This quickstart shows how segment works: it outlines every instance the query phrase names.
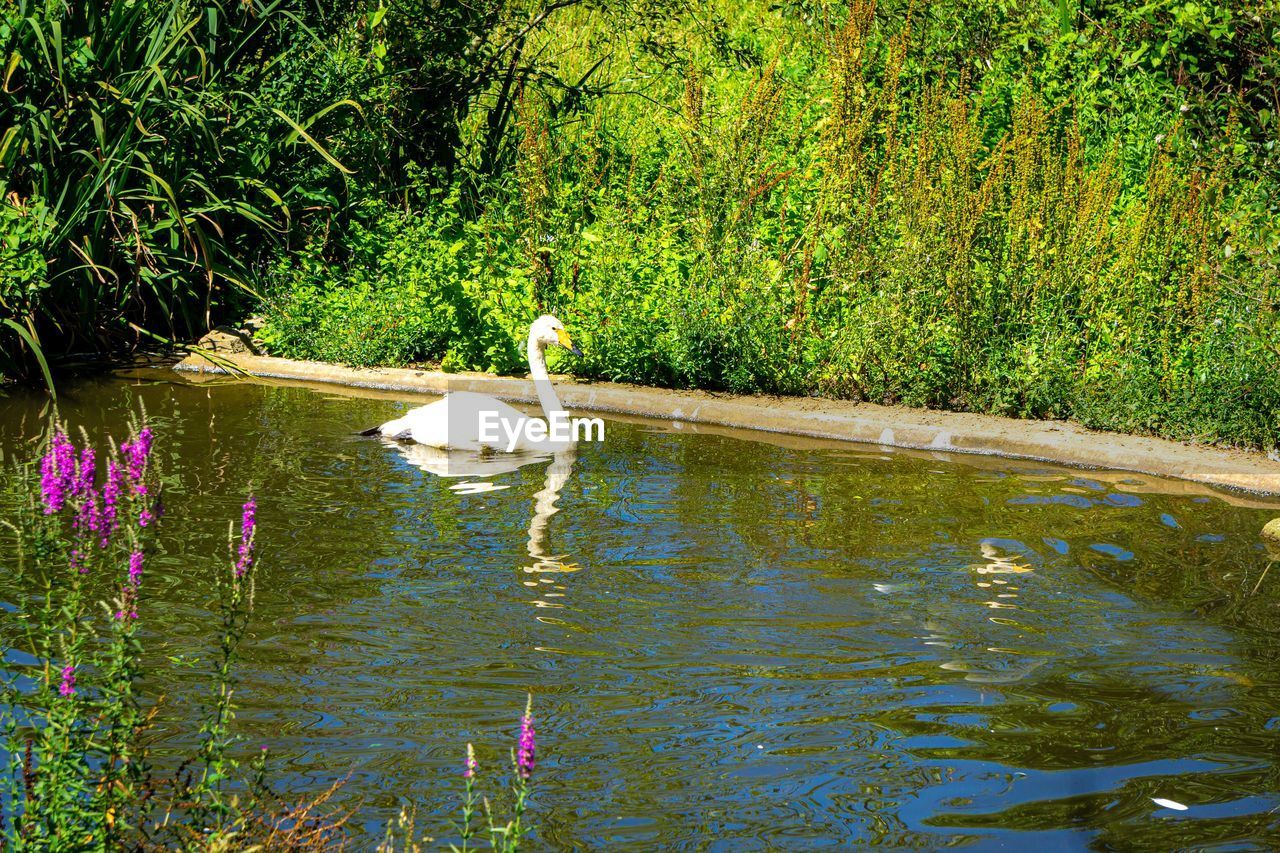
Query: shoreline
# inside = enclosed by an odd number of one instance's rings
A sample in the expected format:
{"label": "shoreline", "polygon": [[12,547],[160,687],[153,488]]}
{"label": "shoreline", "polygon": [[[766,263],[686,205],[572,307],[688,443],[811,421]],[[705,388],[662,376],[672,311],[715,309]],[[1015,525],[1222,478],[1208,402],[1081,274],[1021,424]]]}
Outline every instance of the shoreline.
{"label": "shoreline", "polygon": [[[1068,421],[1021,420],[991,415],[929,410],[827,399],[673,390],[555,376],[558,391],[566,408],[694,424],[702,424],[906,449],[1027,459],[1085,468],[1131,471],[1268,495],[1280,495],[1280,463],[1261,453],[1180,443],[1163,439],[1090,430]],[[487,394],[511,402],[537,402],[532,380],[406,368],[356,368],[241,353],[218,353],[219,360],[251,377],[346,386],[381,391],[440,395],[457,389]],[[187,373],[236,375],[201,355],[190,355],[172,367]]]}

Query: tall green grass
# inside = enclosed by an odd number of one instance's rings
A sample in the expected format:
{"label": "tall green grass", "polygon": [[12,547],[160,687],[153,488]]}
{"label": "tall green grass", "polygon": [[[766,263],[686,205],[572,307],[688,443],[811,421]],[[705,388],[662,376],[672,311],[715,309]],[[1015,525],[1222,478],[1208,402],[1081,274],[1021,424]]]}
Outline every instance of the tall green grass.
{"label": "tall green grass", "polygon": [[0,11],[0,53],[4,58],[0,105],[0,314],[0,376],[31,374],[38,354],[56,361],[119,351],[155,337],[187,339],[202,333],[226,308],[234,290],[250,290],[247,268],[266,239],[288,224],[300,187],[285,185],[279,162],[309,157],[304,117],[273,108],[261,92],[291,44],[306,43],[308,31],[283,1],[222,3],[217,0],[140,0],[133,2],[8,0]]}
{"label": "tall green grass", "polygon": [[[1050,3],[912,6],[858,1],[845,10],[721,2],[678,13],[660,4],[607,14],[574,8],[537,48],[557,58],[563,80],[591,71],[617,91],[566,109],[556,94],[529,89],[517,104],[514,168],[431,196],[407,213],[367,205],[360,229],[314,239],[309,255],[325,264],[277,263],[268,286],[268,341],[283,354],[377,363],[442,360],[447,367],[519,371],[522,327],[540,311],[555,311],[583,338],[587,359],[561,366],[594,377],[678,386],[809,394],[1036,417],[1070,417],[1092,426],[1268,448],[1280,441],[1280,338],[1274,157],[1256,95],[1272,84],[1264,49],[1277,23],[1236,13],[1228,47],[1205,40],[1221,18],[1175,13],[1178,29],[1154,29],[1143,16],[1174,12]],[[1233,51],[1240,62],[1214,80],[1255,81],[1246,97],[1200,87],[1189,72],[1191,60]],[[463,140],[484,130],[479,112],[463,128]],[[341,341],[360,341],[354,357],[341,352]],[[416,324],[431,325],[431,334],[401,334]]]}

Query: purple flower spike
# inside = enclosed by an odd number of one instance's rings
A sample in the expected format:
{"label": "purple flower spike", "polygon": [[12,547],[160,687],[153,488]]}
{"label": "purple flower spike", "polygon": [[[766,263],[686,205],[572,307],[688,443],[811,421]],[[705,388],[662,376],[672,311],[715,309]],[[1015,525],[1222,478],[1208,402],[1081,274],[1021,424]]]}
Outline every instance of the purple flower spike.
{"label": "purple flower spike", "polygon": [[530,778],[536,766],[536,747],[534,721],[531,712],[531,700],[521,721],[521,729],[517,752],[517,766],[520,777],[526,781]]}
{"label": "purple flower spike", "polygon": [[86,446],[81,452],[76,475],[72,488],[72,494],[76,497],[83,497],[93,492],[96,473],[96,455],[93,448]]}
{"label": "purple flower spike", "polygon": [[149,490],[148,485],[144,481],[150,453],[152,448],[153,434],[149,427],[143,427],[133,441],[122,442],[120,449],[124,461],[131,494],[138,500],[142,507],[139,513],[138,522],[140,528],[146,528],[156,517],[153,506],[148,504]]}
{"label": "purple flower spike", "polygon": [[137,603],[137,586],[131,583],[127,583],[121,587],[121,609],[115,613],[115,619],[119,621],[130,620],[135,620],[139,617],[136,609]]}
{"label": "purple flower spike", "polygon": [[247,501],[242,508],[242,527],[240,543],[237,552],[235,571],[237,577],[243,576],[251,565],[256,524],[256,500],[251,494]]}
{"label": "purple flower spike", "polygon": [[466,760],[463,776],[464,779],[470,780],[474,778],[478,770],[478,763],[475,756],[473,746],[468,742]]}
{"label": "purple flower spike", "polygon": [[124,488],[124,471],[115,460],[111,458],[107,465],[107,475],[102,491],[101,531],[100,542],[101,547],[107,547],[110,538],[117,528],[118,524],[118,510],[119,500]]}
{"label": "purple flower spike", "polygon": [[143,555],[142,551],[135,551],[130,554],[128,572],[128,581],[131,586],[136,589],[140,584],[142,575]]}
{"label": "purple flower spike", "polygon": [[61,510],[76,484],[76,472],[74,447],[65,433],[58,430],[54,435],[41,464],[41,477],[42,499],[45,515],[51,515]]}
{"label": "purple flower spike", "polygon": [[75,665],[69,663],[61,670],[61,684],[59,688],[60,695],[64,697],[70,697],[76,693],[75,685],[76,681],[75,674]]}
{"label": "purple flower spike", "polygon": [[90,533],[101,533],[102,522],[97,493],[90,485],[88,490],[82,497],[73,522],[74,529],[82,535]]}
{"label": "purple flower spike", "polygon": [[135,494],[145,495],[147,491],[143,482],[152,445],[153,433],[149,427],[144,427],[138,434],[134,441],[122,443],[120,450],[125,460],[128,477]]}

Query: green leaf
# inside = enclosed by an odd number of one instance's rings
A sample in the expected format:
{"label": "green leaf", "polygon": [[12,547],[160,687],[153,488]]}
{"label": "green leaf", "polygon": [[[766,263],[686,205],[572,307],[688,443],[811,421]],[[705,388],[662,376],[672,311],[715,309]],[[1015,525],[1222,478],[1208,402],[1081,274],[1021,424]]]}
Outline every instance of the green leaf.
{"label": "green leaf", "polygon": [[40,346],[28,330],[16,322],[8,318],[2,318],[1,322],[13,329],[29,347],[36,359],[41,369],[51,399],[56,403],[57,397],[56,390],[50,369]]}
{"label": "green leaf", "polygon": [[310,144],[327,162],[345,174],[351,175],[355,172],[344,166],[318,142],[308,134],[303,127],[279,109],[273,107],[272,111],[294,129],[294,133],[285,143],[291,142],[299,135]]}

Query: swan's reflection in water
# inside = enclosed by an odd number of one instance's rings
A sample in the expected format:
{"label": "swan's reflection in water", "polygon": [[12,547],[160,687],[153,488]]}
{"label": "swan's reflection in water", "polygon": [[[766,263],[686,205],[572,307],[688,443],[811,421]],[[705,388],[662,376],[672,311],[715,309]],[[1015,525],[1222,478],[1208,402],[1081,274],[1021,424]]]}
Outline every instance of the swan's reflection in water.
{"label": "swan's reflection in water", "polygon": [[[977,543],[982,562],[970,563],[952,575],[956,584],[948,591],[932,590],[950,599],[944,607],[936,608],[921,625],[928,633],[920,638],[924,645],[952,649],[958,656],[937,664],[941,670],[962,673],[965,681],[987,684],[1005,684],[1024,680],[1049,660],[1049,651],[1038,639],[1041,632],[1034,626],[1038,611],[1024,611],[1018,603],[1026,581],[1030,579],[1041,561],[1032,549],[1017,541],[1005,539],[984,539]],[[897,584],[876,584],[877,591],[888,594],[898,593]],[[969,614],[969,622],[957,622],[958,614]]]}
{"label": "swan's reflection in water", "polygon": [[[550,454],[521,451],[509,453],[485,452],[438,448],[422,444],[384,439],[384,443],[398,451],[408,463],[426,472],[442,478],[486,478],[511,473],[527,465],[545,461]],[[466,493],[476,483],[460,483],[450,487],[452,490]],[[482,488],[475,491],[492,491],[509,488],[505,485],[490,484],[490,488]]]}
{"label": "swan's reflection in water", "polygon": [[546,471],[544,488],[535,494],[534,512],[528,530],[527,552],[534,562],[524,570],[531,573],[575,572],[581,568],[578,564],[564,562],[565,555],[552,556],[549,541],[549,523],[552,516],[559,511],[557,504],[561,491],[570,477],[576,458],[576,446],[570,445],[555,453]]}
{"label": "swan's reflection in water", "polygon": [[528,530],[527,550],[533,564],[524,567],[523,571],[531,576],[523,585],[536,589],[538,597],[532,601],[536,607],[557,608],[564,606],[558,600],[564,596],[565,587],[557,582],[561,574],[579,571],[582,567],[574,562],[566,562],[567,554],[552,555],[549,540],[550,519],[558,510],[557,503],[561,491],[570,477],[576,457],[576,446],[569,445],[555,453],[547,468],[544,486],[534,497],[534,510]]}
{"label": "swan's reflection in water", "polygon": [[576,445],[568,444],[551,454],[530,452],[496,453],[443,449],[415,443],[386,440],[412,465],[437,477],[463,479],[448,488],[461,494],[472,494],[509,489],[509,485],[495,483],[487,479],[511,473],[525,466],[551,460],[546,470],[544,487],[534,495],[534,507],[527,534],[527,551],[533,563],[522,568],[531,578],[523,582],[525,586],[538,589],[540,597],[533,602],[538,607],[561,607],[555,599],[562,597],[565,588],[556,582],[556,575],[579,571],[582,567],[575,562],[566,561],[568,554],[553,554],[550,542],[550,520],[559,510],[557,505],[561,492],[570,478],[577,455]]}
{"label": "swan's reflection in water", "polygon": [[[981,553],[986,563],[973,565],[972,569],[980,575],[1019,574],[1032,572],[1031,566],[1025,565],[1026,557],[1020,554],[1004,554],[992,540],[983,540],[980,544]],[[980,582],[978,586],[985,586]]]}

